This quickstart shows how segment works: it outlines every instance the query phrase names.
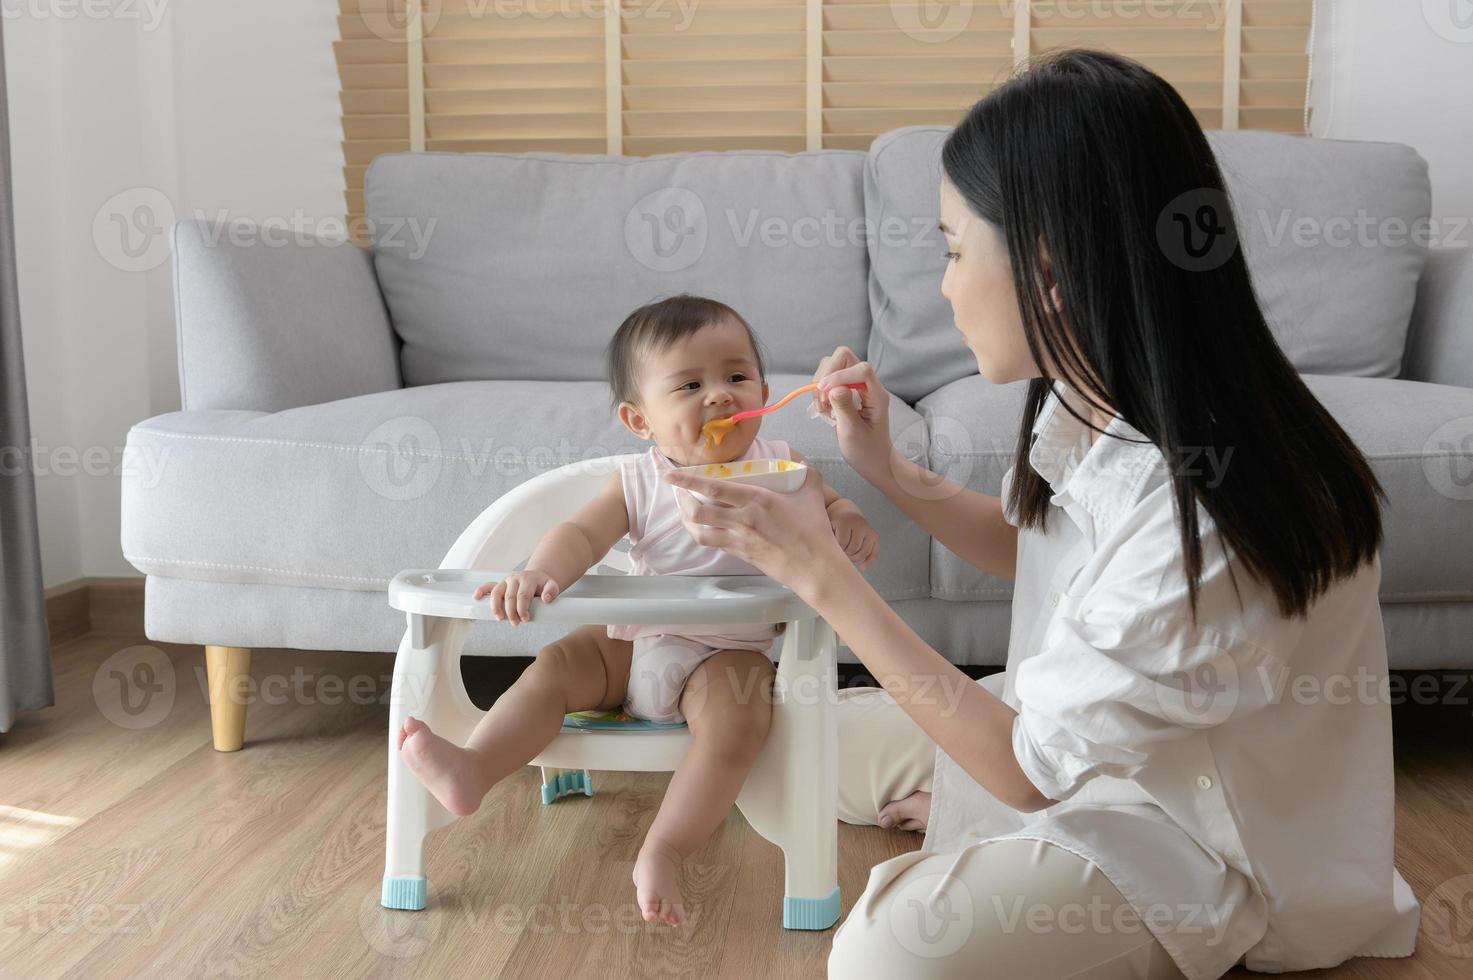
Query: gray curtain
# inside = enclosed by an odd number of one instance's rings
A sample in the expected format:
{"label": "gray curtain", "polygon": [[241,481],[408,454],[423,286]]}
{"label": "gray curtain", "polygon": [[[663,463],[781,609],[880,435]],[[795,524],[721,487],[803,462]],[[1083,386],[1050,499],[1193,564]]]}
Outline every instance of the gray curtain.
{"label": "gray curtain", "polygon": [[30,458],[30,430],[19,313],[15,250],[13,201],[3,47],[3,24],[0,20],[0,733],[11,729],[17,710],[47,707],[54,702],[36,509],[35,487]]}

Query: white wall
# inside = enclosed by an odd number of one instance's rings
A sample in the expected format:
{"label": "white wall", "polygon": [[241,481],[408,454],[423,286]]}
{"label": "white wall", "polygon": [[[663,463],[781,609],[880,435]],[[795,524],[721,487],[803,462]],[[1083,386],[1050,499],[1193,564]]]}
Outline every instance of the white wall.
{"label": "white wall", "polygon": [[[109,210],[139,221],[130,236],[140,250],[175,217],[225,210],[230,217],[322,220],[344,214],[334,42],[337,4],[291,0],[145,0],[110,5],[109,16],[87,16],[99,5],[29,0],[3,5],[23,329],[36,461],[45,582],[48,586],[86,575],[137,575],[119,553],[119,471],[127,430],[134,422],[180,408],[168,261],[146,270],[117,262],[122,231],[109,223]],[[94,222],[102,210],[103,245],[94,242]],[[162,201],[151,221],[137,204]]]}
{"label": "white wall", "polygon": [[1428,161],[1433,193],[1433,216],[1465,219],[1473,215],[1473,67],[1473,4],[1466,0],[1317,0],[1312,95],[1311,133],[1330,138],[1402,142],[1412,146]]}
{"label": "white wall", "polygon": [[[56,123],[60,36],[53,23],[16,23],[7,19],[4,23],[6,75],[13,94],[8,99],[21,318],[33,443],[47,447],[72,443],[73,401],[67,365],[72,361],[67,335],[59,328],[53,254],[57,251],[52,219],[61,197],[51,161],[59,158],[60,133]],[[79,508],[77,480],[37,475],[37,502],[45,577],[48,585],[83,575],[81,544],[77,526]]]}

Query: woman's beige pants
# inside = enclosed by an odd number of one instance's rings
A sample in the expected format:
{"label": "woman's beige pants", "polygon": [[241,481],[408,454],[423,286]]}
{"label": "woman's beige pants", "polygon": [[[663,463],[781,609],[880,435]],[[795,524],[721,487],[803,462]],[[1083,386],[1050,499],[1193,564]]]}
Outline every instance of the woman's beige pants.
{"label": "woman's beige pants", "polygon": [[[1043,840],[1014,839],[977,843],[957,852],[932,855],[915,850],[872,867],[866,888],[834,935],[827,973],[832,980],[871,978],[995,978],[1006,980],[1177,980],[1183,975],[1116,888],[1094,863]],[[915,791],[930,791],[936,745],[889,695],[874,687],[841,690],[838,716],[840,753],[839,816],[847,824],[878,825],[878,809]]]}

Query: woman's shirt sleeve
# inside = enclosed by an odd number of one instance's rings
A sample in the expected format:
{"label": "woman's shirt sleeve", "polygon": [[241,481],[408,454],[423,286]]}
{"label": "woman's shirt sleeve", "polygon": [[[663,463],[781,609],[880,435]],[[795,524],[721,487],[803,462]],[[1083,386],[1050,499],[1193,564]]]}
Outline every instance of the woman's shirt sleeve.
{"label": "woman's shirt sleeve", "polygon": [[1149,761],[1153,746],[1251,714],[1280,696],[1289,669],[1275,652],[1291,649],[1297,621],[1278,617],[1272,592],[1239,569],[1236,593],[1210,517],[1202,523],[1203,565],[1197,624],[1192,623],[1174,522],[1135,528],[1106,559],[1093,581],[1060,597],[1038,652],[1016,665],[1014,687],[1019,710],[1012,731],[1012,748],[1024,773],[1050,800],[1065,800],[1098,774],[1130,779]]}

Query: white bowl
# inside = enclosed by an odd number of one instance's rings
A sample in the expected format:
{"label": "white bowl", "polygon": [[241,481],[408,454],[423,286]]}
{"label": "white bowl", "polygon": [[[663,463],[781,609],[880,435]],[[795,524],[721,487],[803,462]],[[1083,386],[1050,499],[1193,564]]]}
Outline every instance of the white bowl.
{"label": "white bowl", "polygon": [[[791,493],[800,488],[806,480],[807,465],[789,460],[765,458],[750,460],[740,460],[727,463],[701,464],[677,468],[677,472],[687,473],[695,476],[721,480],[725,482],[762,486],[780,493]],[[705,503],[707,498],[696,491],[687,491]]]}

